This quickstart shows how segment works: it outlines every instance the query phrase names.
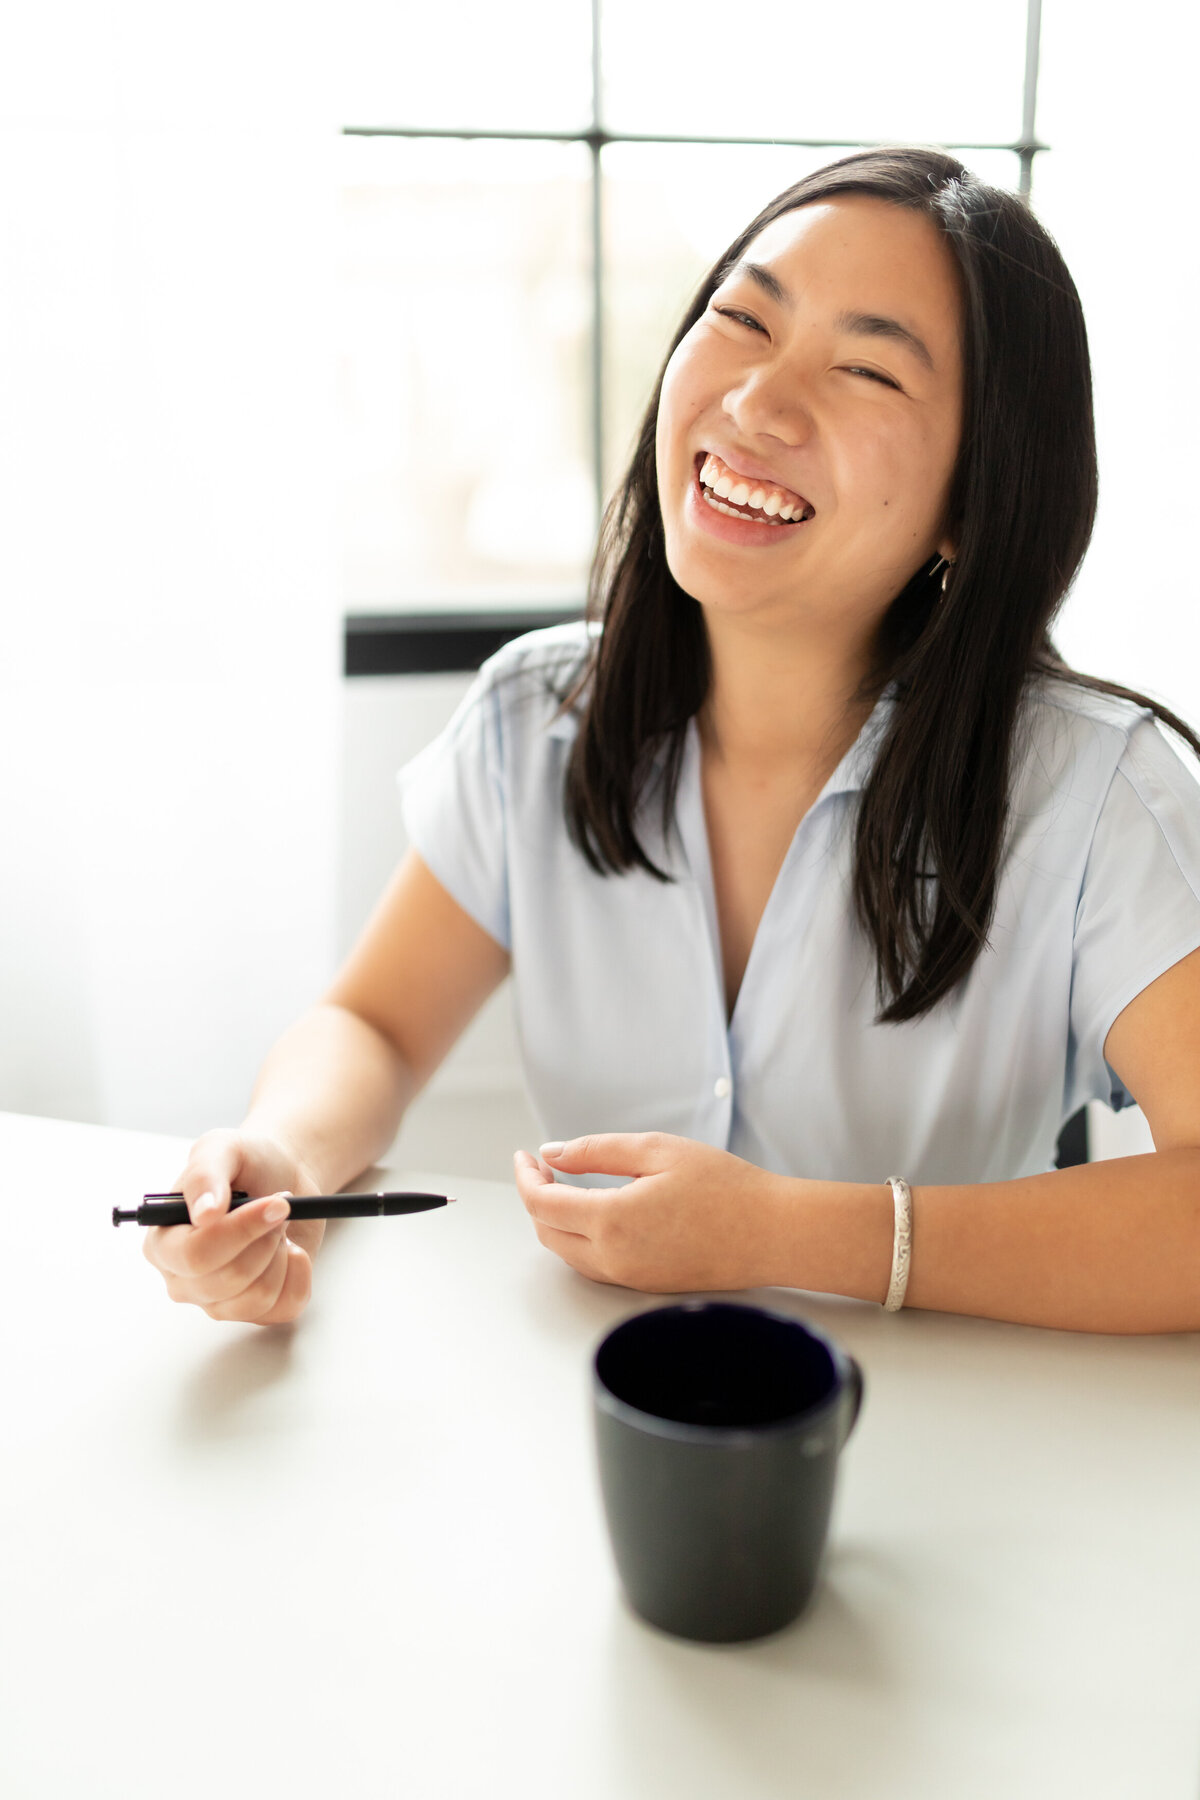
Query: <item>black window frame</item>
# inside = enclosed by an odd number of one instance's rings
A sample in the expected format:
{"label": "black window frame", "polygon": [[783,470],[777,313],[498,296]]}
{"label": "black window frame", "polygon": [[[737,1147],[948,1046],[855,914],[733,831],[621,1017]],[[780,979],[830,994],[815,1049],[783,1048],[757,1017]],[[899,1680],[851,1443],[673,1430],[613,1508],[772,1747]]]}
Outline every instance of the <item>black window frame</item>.
{"label": "black window frame", "polygon": [[[591,117],[587,125],[577,130],[497,129],[475,126],[346,125],[341,129],[344,136],[367,138],[448,139],[570,143],[585,144],[590,154],[591,325],[590,422],[591,457],[597,521],[602,517],[604,504],[604,349],[605,253],[603,223],[603,152],[608,146],[621,143],[642,144],[771,147],[777,148],[854,149],[862,147],[862,139],[748,137],[725,135],[662,134],[610,131],[601,121],[601,29],[603,0],[589,0],[591,16]],[[1018,156],[1020,168],[1018,191],[1027,201],[1032,193],[1034,157],[1050,147],[1038,139],[1035,129],[1041,34],[1041,0],[1026,0],[1026,49],[1023,82],[1021,135],[1006,143],[964,142],[946,143],[945,149],[1007,151]]]}

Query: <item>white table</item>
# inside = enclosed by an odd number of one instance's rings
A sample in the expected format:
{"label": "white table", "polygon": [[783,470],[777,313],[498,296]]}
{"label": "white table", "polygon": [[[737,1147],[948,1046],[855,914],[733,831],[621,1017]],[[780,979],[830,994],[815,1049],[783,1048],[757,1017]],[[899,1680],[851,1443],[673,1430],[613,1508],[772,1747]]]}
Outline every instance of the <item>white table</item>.
{"label": "white table", "polygon": [[[223,1325],[169,1302],[132,1226],[113,1232],[110,1207],[172,1184],[185,1146],[173,1139],[0,1116],[4,1201],[4,1454],[0,1493],[0,1789],[9,1800],[282,1796],[480,1800],[501,1790],[539,1800],[795,1800],[1083,1800],[1196,1800],[1200,1790],[1200,1340],[1078,1336],[773,1292],[770,1301],[830,1329],[865,1365],[867,1403],[844,1460],[824,1583],[809,1614],[788,1632],[750,1647],[704,1647],[671,1640],[638,1622],[619,1597],[600,1512],[588,1413],[589,1352],[607,1326],[651,1300],[586,1282],[540,1247],[512,1187],[461,1180],[452,1210],[330,1228],[311,1311],[295,1331]],[[442,1187],[443,1177],[406,1169],[389,1181]]]}

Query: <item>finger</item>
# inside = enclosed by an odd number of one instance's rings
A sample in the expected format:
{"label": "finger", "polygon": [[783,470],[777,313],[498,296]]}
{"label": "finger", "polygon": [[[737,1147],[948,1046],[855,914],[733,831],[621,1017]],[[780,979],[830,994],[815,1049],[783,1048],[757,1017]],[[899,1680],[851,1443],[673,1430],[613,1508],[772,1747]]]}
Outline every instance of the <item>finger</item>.
{"label": "finger", "polygon": [[588,1240],[575,1234],[566,1232],[538,1223],[536,1229],[539,1241],[580,1273],[592,1279],[605,1279],[600,1273]]}
{"label": "finger", "polygon": [[661,1133],[611,1133],[585,1136],[562,1143],[549,1143],[541,1146],[539,1155],[550,1166],[568,1173],[601,1173],[634,1177],[658,1172],[669,1166],[683,1140]]}
{"label": "finger", "polygon": [[[286,1263],[283,1283],[273,1303],[264,1311],[249,1312],[244,1295],[220,1312],[212,1308],[207,1309],[211,1317],[228,1318],[266,1326],[290,1323],[302,1312],[310,1297],[312,1284],[312,1266],[310,1257],[296,1244],[285,1238]],[[258,1302],[269,1295],[269,1284],[252,1304],[257,1306]]]}
{"label": "finger", "polygon": [[590,1237],[599,1207],[606,1203],[598,1200],[596,1190],[577,1188],[544,1177],[536,1161],[526,1152],[516,1152],[514,1159],[516,1185],[530,1216],[564,1231]]}
{"label": "finger", "polygon": [[306,1252],[311,1260],[320,1246],[325,1234],[327,1220],[289,1221],[286,1228],[288,1238]]}
{"label": "finger", "polygon": [[276,1195],[243,1204],[229,1214],[200,1227],[186,1225],[150,1228],[144,1248],[147,1258],[164,1272],[191,1277],[204,1275],[232,1261],[248,1245],[287,1217],[287,1196]]}
{"label": "finger", "polygon": [[540,1188],[555,1185],[553,1173],[536,1158],[524,1150],[516,1150],[513,1156],[514,1176],[519,1193],[526,1202]]}
{"label": "finger", "polygon": [[230,1262],[208,1273],[193,1276],[164,1273],[169,1296],[176,1301],[204,1306],[233,1299],[249,1287],[267,1268],[284,1238],[284,1225],[278,1225],[252,1243]]}
{"label": "finger", "polygon": [[227,1212],[230,1204],[231,1194],[227,1183],[208,1183],[200,1194],[192,1198],[185,1197],[192,1224],[198,1226]]}
{"label": "finger", "polygon": [[188,1209],[191,1224],[195,1225],[229,1211],[232,1193],[232,1178],[221,1179],[209,1173],[197,1172],[189,1166],[176,1179],[171,1192],[183,1197]]}
{"label": "finger", "polygon": [[271,1312],[257,1322],[264,1324],[291,1323],[303,1310],[310,1298],[312,1286],[312,1257],[298,1244],[290,1241],[287,1246],[288,1250],[287,1270],[283,1288]]}
{"label": "finger", "polygon": [[242,1159],[241,1146],[235,1134],[213,1132],[206,1135],[194,1145],[186,1168],[179,1180],[179,1190],[187,1204],[192,1224],[199,1224],[219,1217],[229,1210],[233,1180],[239,1171]]}
{"label": "finger", "polygon": [[289,1253],[287,1241],[282,1238],[273,1245],[272,1254],[266,1266],[257,1277],[237,1293],[208,1305],[204,1309],[212,1319],[257,1322],[269,1315],[278,1301],[287,1279]]}

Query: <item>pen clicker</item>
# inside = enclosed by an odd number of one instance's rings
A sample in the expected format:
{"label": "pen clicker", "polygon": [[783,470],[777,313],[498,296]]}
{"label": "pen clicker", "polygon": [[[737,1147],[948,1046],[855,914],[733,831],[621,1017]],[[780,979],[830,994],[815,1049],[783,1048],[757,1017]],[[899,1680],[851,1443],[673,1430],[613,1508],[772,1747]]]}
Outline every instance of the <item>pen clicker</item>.
{"label": "pen clicker", "polygon": [[[405,1215],[435,1209],[454,1203],[452,1197],[416,1192],[378,1192],[327,1196],[289,1197],[290,1220],[304,1220]],[[140,1207],[126,1210],[113,1207],[113,1226],[133,1221],[142,1226],[186,1224],[190,1222],[190,1215],[182,1194],[146,1194]],[[231,1197],[230,1211],[248,1203],[251,1196],[236,1190]]]}

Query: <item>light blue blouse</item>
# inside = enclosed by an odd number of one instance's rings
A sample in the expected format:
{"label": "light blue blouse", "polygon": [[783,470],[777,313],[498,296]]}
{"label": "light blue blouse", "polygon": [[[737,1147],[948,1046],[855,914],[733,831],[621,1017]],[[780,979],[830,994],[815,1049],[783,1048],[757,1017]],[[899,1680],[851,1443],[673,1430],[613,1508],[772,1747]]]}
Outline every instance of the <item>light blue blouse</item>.
{"label": "light blue blouse", "polygon": [[1009,837],[989,944],[953,995],[915,1023],[877,1025],[873,955],[852,914],[852,814],[893,700],[885,696],[799,826],[767,903],[728,1026],[694,720],[689,730],[673,821],[664,834],[660,806],[643,809],[640,834],[650,856],[676,878],[663,884],[641,871],[598,876],[567,838],[562,779],[579,718],[553,716],[585,654],[587,626],[574,624],[528,633],[487,661],[446,730],[400,773],[405,823],[414,848],[457,902],[511,954],[519,1037],[529,1095],[548,1139],[593,1132],[663,1130],[711,1143],[783,1174],[873,1182],[899,1172],[916,1184],[1006,1179],[1051,1168],[1061,1124],[1089,1099],[1120,1107],[1131,1100],[1102,1055],[1110,1024],[1137,993],[1200,943],[1200,788],[1144,709],[1050,680],[1033,685],[1020,724]]}

